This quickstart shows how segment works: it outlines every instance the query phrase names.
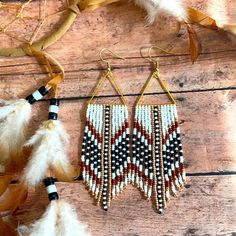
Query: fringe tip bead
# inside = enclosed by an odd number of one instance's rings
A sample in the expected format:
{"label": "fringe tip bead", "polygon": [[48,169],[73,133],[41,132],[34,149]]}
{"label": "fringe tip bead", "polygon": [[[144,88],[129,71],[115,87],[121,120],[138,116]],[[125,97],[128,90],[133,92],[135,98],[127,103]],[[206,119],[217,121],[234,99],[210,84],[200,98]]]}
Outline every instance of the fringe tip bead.
{"label": "fringe tip bead", "polygon": [[103,209],[107,211],[110,205],[110,201],[120,194],[130,182],[131,175],[130,148],[130,136],[128,122],[128,110],[126,105],[95,105],[89,104],[86,113],[86,123],[82,147],[82,157],[83,175],[84,181],[90,192],[94,195],[99,205],[101,203]]}
{"label": "fringe tip bead", "polygon": [[[176,196],[176,194],[184,184],[184,180],[185,176],[182,151],[182,147],[176,109],[176,105],[159,105],[155,106],[147,105],[137,105],[135,111],[134,126],[132,144],[133,151],[132,174],[131,180],[132,184],[137,186],[143,193],[146,199],[153,199],[160,214],[163,213],[163,209],[166,207],[166,203],[170,200],[171,196]],[[180,179],[179,177],[179,173],[182,173]]]}

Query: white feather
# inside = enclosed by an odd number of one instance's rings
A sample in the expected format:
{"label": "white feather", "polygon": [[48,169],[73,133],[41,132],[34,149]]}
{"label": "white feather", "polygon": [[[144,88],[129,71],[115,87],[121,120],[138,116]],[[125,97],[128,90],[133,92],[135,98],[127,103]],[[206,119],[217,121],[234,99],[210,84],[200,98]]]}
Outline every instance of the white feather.
{"label": "white feather", "polygon": [[158,14],[158,13],[162,11],[167,13],[178,18],[178,19],[182,21],[187,19],[187,13],[183,5],[182,0],[134,0],[135,3],[142,8],[143,8],[147,11],[148,15],[148,19],[149,23],[153,23],[155,20]]}
{"label": "white feather", "polygon": [[39,128],[35,134],[24,146],[33,146],[32,155],[31,153],[30,159],[23,173],[23,179],[28,185],[33,186],[37,185],[45,176],[48,169],[51,168],[55,168],[59,166],[64,169],[62,170],[66,173],[70,171],[70,164],[67,158],[65,149],[68,142],[68,135],[60,121],[49,120],[43,123],[41,127]]}
{"label": "white feather", "polygon": [[71,206],[71,205],[62,200],[55,200],[50,202],[50,204],[46,210],[42,217],[29,227],[22,225],[19,226],[17,230],[21,236],[91,236],[86,230],[86,226],[78,220],[77,215],[75,211]]}
{"label": "white feather", "polygon": [[58,202],[59,206],[59,214],[58,212],[59,218],[57,230],[57,236],[88,236],[91,235],[87,232],[86,227],[86,226],[79,221],[76,213],[75,209],[73,209],[71,205],[61,200]]}
{"label": "white feather", "polygon": [[28,236],[30,232],[30,228],[25,225],[18,225],[17,230],[17,232],[19,236]]}
{"label": "white feather", "polygon": [[12,100],[8,101],[0,100],[0,106],[1,104],[0,111],[0,158],[2,162],[8,161],[10,158],[17,159],[21,155],[22,147],[25,141],[25,129],[30,117],[31,105],[24,99],[19,99],[17,100]]}
{"label": "white feather", "polygon": [[37,221],[30,227],[30,233],[27,235],[32,236],[57,236],[56,231],[57,218],[58,210],[58,205],[57,201],[51,201],[49,205],[42,217]]}

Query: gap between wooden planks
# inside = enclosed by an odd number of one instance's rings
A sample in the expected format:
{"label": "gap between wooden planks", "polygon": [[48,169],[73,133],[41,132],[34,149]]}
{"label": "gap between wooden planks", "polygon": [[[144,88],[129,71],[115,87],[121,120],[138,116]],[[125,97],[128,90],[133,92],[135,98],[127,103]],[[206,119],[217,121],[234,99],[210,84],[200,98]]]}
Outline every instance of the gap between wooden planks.
{"label": "gap between wooden planks", "polygon": [[[173,63],[170,58],[161,59],[160,72],[163,80],[173,92],[177,93],[182,92],[190,92],[219,89],[227,89],[235,87],[236,66],[236,51],[225,53],[219,52],[216,57],[209,54],[205,57],[201,58],[193,66],[189,62],[183,62],[183,57]],[[18,64],[14,63],[3,67],[0,73],[0,85],[1,97],[7,99],[17,96],[24,97],[48,81],[46,73],[40,69],[38,64],[34,64],[33,58],[26,58],[28,63]],[[96,64],[90,62],[83,65],[71,64],[72,65],[65,64],[66,74],[66,78],[60,89],[60,97],[65,99],[68,98],[88,97],[103,72],[100,63]],[[141,58],[137,58],[123,64],[114,64],[112,67],[114,68],[113,72],[117,82],[125,95],[134,95],[139,94],[141,89],[147,78],[150,72],[150,65]],[[105,86],[99,95],[112,95],[114,93],[109,86]],[[159,86],[154,86],[149,90],[150,94],[155,92],[159,93],[163,91]]]}
{"label": "gap between wooden planks", "polygon": [[[182,131],[183,144],[186,164],[188,173],[196,173],[230,171],[236,171],[235,145],[236,139],[234,132],[236,128],[235,120],[236,108],[235,103],[236,91],[225,90],[227,91],[220,91],[200,92],[195,94],[189,93],[182,93],[175,96],[178,102],[179,118]],[[75,166],[80,159],[80,149],[85,119],[86,99],[74,99],[67,101],[62,101],[61,103],[59,116],[71,136],[71,143],[69,147],[69,155]],[[30,125],[29,136],[34,133],[41,121],[45,120],[47,116],[48,102],[44,101],[34,105],[33,114]],[[129,103],[130,119],[133,113],[133,104],[137,97],[127,97]],[[166,95],[150,96],[147,100],[151,103],[157,100],[161,97],[166,97]],[[119,98],[112,98],[114,103]]]}
{"label": "gap between wooden planks", "polygon": [[[154,236],[158,235],[179,236],[201,236],[206,235],[223,236],[227,235],[232,236],[236,234],[236,220],[235,216],[236,206],[236,176],[213,176],[211,177],[188,177],[188,182],[185,189],[176,198],[172,198],[168,206],[163,215],[158,215],[152,207],[151,203],[143,199],[139,191],[134,187],[130,186],[112,202],[109,211],[105,212],[101,209],[93,204],[93,199],[85,189],[83,183],[76,183],[72,184],[64,183],[57,183],[60,197],[75,205],[81,221],[89,226],[93,236]],[[40,217],[48,203],[46,191],[42,186],[35,191],[37,192],[32,191],[25,205],[21,207],[17,214],[17,218],[24,224],[29,224],[37,218]]]}

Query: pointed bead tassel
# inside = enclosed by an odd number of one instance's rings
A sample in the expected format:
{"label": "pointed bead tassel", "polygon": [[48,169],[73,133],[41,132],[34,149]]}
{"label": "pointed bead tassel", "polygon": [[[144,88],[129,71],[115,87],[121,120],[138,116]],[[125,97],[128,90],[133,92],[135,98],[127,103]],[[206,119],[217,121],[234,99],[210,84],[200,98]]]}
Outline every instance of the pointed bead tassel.
{"label": "pointed bead tassel", "polygon": [[177,190],[179,190],[181,183],[180,185],[179,178],[179,156],[177,143],[176,136],[176,128],[175,124],[176,122],[175,117],[173,111],[173,110],[175,106],[171,106],[170,112],[169,116],[170,116],[171,125],[171,129],[172,149],[171,163],[172,167],[171,166],[172,176],[173,182]]}
{"label": "pointed bead tassel", "polygon": [[[144,188],[143,186],[144,195],[147,199],[148,195],[148,177],[149,173],[148,166],[148,159],[147,161],[148,156],[146,154],[147,149],[145,148],[146,146],[146,137],[145,137],[147,126],[146,119],[146,106],[143,106],[142,109],[142,117],[141,115],[142,123],[142,140],[141,138],[142,148],[141,152],[143,164],[142,165],[142,171],[140,171],[140,174],[143,182]],[[143,177],[144,175],[144,179]]]}
{"label": "pointed bead tassel", "polygon": [[92,195],[95,195],[95,193],[97,185],[97,178],[98,168],[97,170],[98,162],[98,129],[98,120],[99,110],[99,106],[97,105],[96,107],[94,121],[94,144],[92,153],[94,157],[92,158],[94,159],[93,162],[91,177],[92,183],[92,187],[91,192],[92,190]]}
{"label": "pointed bead tassel", "polygon": [[122,192],[124,187],[124,166],[123,166],[125,162],[127,162],[126,150],[125,139],[126,139],[125,134],[125,123],[124,110],[124,106],[120,106],[119,111],[120,109],[120,131],[121,129],[120,136],[120,142],[119,144],[121,148],[121,154],[119,160],[120,177],[119,189],[120,187],[120,192]]}
{"label": "pointed bead tassel", "polygon": [[178,181],[178,177],[176,175],[175,162],[176,150],[174,137],[175,131],[175,120],[173,116],[173,107],[175,106],[171,105],[173,106],[169,106],[168,113],[169,111],[168,120],[169,118],[168,124],[169,122],[170,144],[170,166],[168,172],[171,179],[172,184],[176,187],[177,190],[179,190],[180,186]]}
{"label": "pointed bead tassel", "polygon": [[99,197],[99,193],[101,192],[102,178],[102,145],[103,133],[102,135],[103,127],[103,107],[102,105],[98,105],[97,123],[98,131],[97,129],[98,135],[98,146],[97,163],[97,178],[96,183],[95,198],[98,199]]}
{"label": "pointed bead tassel", "polygon": [[111,106],[106,106],[105,109],[105,116],[104,135],[104,157],[103,161],[104,165],[103,185],[102,198],[102,205],[104,210],[108,210],[109,204],[109,200],[110,196],[109,191],[109,145],[110,127],[110,118]]}
{"label": "pointed bead tassel", "polygon": [[171,156],[173,152],[174,154],[174,150],[172,149],[173,145],[172,146],[173,139],[172,134],[172,127],[173,125],[171,121],[171,113],[170,111],[171,107],[170,105],[166,105],[165,107],[166,119],[166,129],[167,127],[166,140],[168,153],[167,154],[167,171],[169,182],[169,186],[172,191],[172,192],[174,196],[176,192],[176,188],[174,180],[172,173],[171,160]]}
{"label": "pointed bead tassel", "polygon": [[127,158],[128,158],[126,150],[126,132],[125,121],[126,123],[125,116],[125,106],[119,106],[120,116],[120,130],[121,130],[119,139],[120,143],[119,144],[121,148],[121,154],[119,159],[120,179],[119,188],[120,186],[120,192],[122,192],[125,186],[124,183],[125,176],[124,175],[124,166],[125,162],[127,167]]}
{"label": "pointed bead tassel", "polygon": [[149,187],[148,192],[148,199],[152,199],[151,198],[153,191],[153,182],[154,178],[153,169],[152,152],[152,146],[151,142],[152,138],[151,139],[152,131],[151,112],[151,108],[150,106],[146,106],[146,117],[145,115],[147,130],[147,138],[146,142],[147,148],[146,146],[148,161],[148,183]]}
{"label": "pointed bead tassel", "polygon": [[135,110],[134,125],[133,131],[132,146],[132,163],[131,180],[131,181],[134,186],[135,182],[136,162],[137,154],[137,150],[138,146],[137,146],[138,130],[138,122],[137,118],[138,110],[138,105]]}
{"label": "pointed bead tassel", "polygon": [[93,119],[95,106],[93,105],[90,106],[89,115],[89,120],[88,137],[86,147],[86,157],[85,162],[86,168],[85,181],[87,186],[89,187],[90,183],[90,177],[91,159],[91,155],[90,157],[91,151],[91,146],[93,141],[92,140],[92,132],[94,127],[93,126]]}
{"label": "pointed bead tassel", "polygon": [[140,181],[139,174],[140,165],[141,160],[140,156],[141,146],[141,121],[142,107],[140,106],[138,106],[137,111],[137,132],[136,155],[135,172],[135,183],[137,186],[137,187],[141,188],[141,190],[143,189],[142,178]]}
{"label": "pointed bead tassel", "polygon": [[127,173],[126,172],[127,177],[125,179],[125,185],[126,185],[131,182],[131,163],[130,146],[130,130],[129,125],[128,108],[129,107],[125,106],[125,123],[126,131],[125,129],[126,137],[126,155],[127,159],[125,163],[128,165],[123,167],[126,169]]}
{"label": "pointed bead tassel", "polygon": [[88,138],[89,126],[89,120],[90,104],[87,109],[86,116],[86,122],[85,127],[83,140],[82,145],[81,157],[82,165],[82,175],[84,180],[85,180],[86,172],[86,147]]}
{"label": "pointed bead tassel", "polygon": [[93,183],[94,167],[95,155],[94,157],[95,144],[96,120],[96,115],[97,107],[95,104],[93,107],[93,112],[91,117],[92,125],[91,133],[90,148],[90,160],[88,176],[88,186],[90,191],[92,192]]}
{"label": "pointed bead tassel", "polygon": [[[130,160],[129,151],[127,151],[128,144],[126,145],[129,141],[129,131],[127,121],[126,107],[123,105],[110,105],[105,104],[101,105],[89,105],[91,108],[96,107],[95,115],[91,111],[88,120],[88,139],[86,139],[86,147],[83,152],[85,163],[83,164],[85,180],[85,184],[88,185],[91,192],[91,182],[92,184],[92,193],[96,199],[97,205],[101,205],[104,210],[108,210],[112,199],[116,197],[124,188],[128,182],[128,168],[130,168]],[[89,172],[90,174],[89,178],[87,178]]]}
{"label": "pointed bead tassel", "polygon": [[113,106],[112,109],[112,134],[111,151],[111,159],[112,171],[111,175],[112,179],[112,191],[111,189],[112,198],[114,199],[116,195],[116,162],[116,151],[115,153],[116,144],[115,135],[118,129],[117,128],[117,106]]}
{"label": "pointed bead tassel", "polygon": [[160,108],[161,125],[162,135],[162,148],[163,166],[164,175],[165,185],[165,197],[167,201],[169,200],[170,196],[170,189],[171,189],[170,185],[170,181],[168,173],[168,167],[169,149],[169,142],[168,137],[169,139],[168,132],[168,126],[167,119],[166,106],[164,105],[163,104]]}
{"label": "pointed bead tassel", "polygon": [[180,169],[180,173],[181,175],[179,179],[180,181],[181,186],[182,188],[186,180],[185,166],[184,165],[183,151],[181,139],[181,135],[180,128],[178,122],[178,118],[176,106],[173,109],[173,111],[175,119],[176,132],[177,138],[177,142],[179,154]]}
{"label": "pointed bead tassel", "polygon": [[120,180],[121,173],[120,169],[121,163],[120,159],[122,156],[122,152],[121,135],[120,129],[121,131],[121,114],[120,105],[117,105],[116,108],[116,118],[117,116],[116,125],[117,127],[115,143],[116,143],[115,149],[116,153],[116,164],[115,168],[116,174],[116,195],[118,195],[119,194],[121,190],[120,189]]}
{"label": "pointed bead tassel", "polygon": [[166,194],[165,187],[165,183],[164,162],[165,154],[164,150],[165,146],[163,143],[163,137],[165,133],[165,131],[163,131],[164,126],[160,124],[163,122],[162,111],[160,107],[154,107],[153,113],[154,119],[153,124],[154,122],[155,131],[154,129],[155,135],[155,150],[156,166],[157,190],[157,194],[158,206],[157,206],[159,213],[162,213],[165,207],[166,203],[166,197],[165,199]]}

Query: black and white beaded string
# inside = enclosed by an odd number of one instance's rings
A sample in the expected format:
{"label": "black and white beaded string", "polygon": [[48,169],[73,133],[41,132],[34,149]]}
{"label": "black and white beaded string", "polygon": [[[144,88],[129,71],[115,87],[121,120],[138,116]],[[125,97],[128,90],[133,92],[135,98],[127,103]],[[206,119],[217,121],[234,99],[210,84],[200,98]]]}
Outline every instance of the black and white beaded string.
{"label": "black and white beaded string", "polygon": [[54,179],[52,177],[48,177],[44,179],[43,182],[46,188],[48,195],[49,201],[58,200],[59,198],[59,194],[58,196],[56,185],[55,187]]}
{"label": "black and white beaded string", "polygon": [[157,187],[157,194],[158,206],[159,213],[162,213],[165,206],[165,195],[164,197],[165,186],[163,182],[164,178],[163,173],[163,167],[164,152],[162,142],[162,138],[161,136],[163,131],[161,128],[161,111],[158,106],[154,106],[153,108],[153,112],[154,132],[154,140],[155,152],[156,170],[156,174],[157,184],[156,189]]}
{"label": "black and white beaded string", "polygon": [[44,86],[41,87],[30,95],[26,97],[26,99],[31,105],[35,103],[37,101],[41,100],[44,96],[48,94],[49,89]]}
{"label": "black and white beaded string", "polygon": [[175,130],[174,130],[173,134],[175,147],[176,152],[175,153],[179,155],[176,155],[176,167],[177,171],[176,176],[178,176],[179,182],[182,188],[183,185],[186,180],[186,175],[184,165],[183,151],[181,139],[181,135],[180,128],[178,123],[178,119],[177,110],[176,106],[173,106],[171,112]]}
{"label": "black and white beaded string", "polygon": [[103,182],[102,199],[103,210],[108,210],[108,201],[110,196],[108,191],[109,185],[109,148],[110,136],[109,132],[110,126],[110,106],[106,106],[105,109],[105,114],[104,134],[104,145],[103,149],[104,161],[104,171]]}
{"label": "black and white beaded string", "polygon": [[169,200],[170,198],[170,189],[173,195],[177,194],[176,193],[175,187],[172,182],[172,176],[170,160],[171,156],[170,158],[171,153],[170,146],[171,133],[169,129],[171,127],[171,123],[169,123],[169,118],[168,109],[167,105],[163,105],[165,106],[160,106],[160,111],[162,123],[162,133],[163,143],[162,147],[163,151],[163,157],[164,173],[165,177],[166,195],[166,199]]}
{"label": "black and white beaded string", "polygon": [[59,100],[55,98],[51,98],[53,99],[50,99],[50,103],[48,117],[49,120],[57,120],[58,118],[59,104]]}

